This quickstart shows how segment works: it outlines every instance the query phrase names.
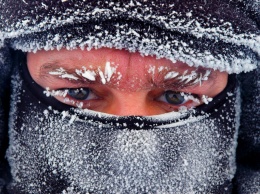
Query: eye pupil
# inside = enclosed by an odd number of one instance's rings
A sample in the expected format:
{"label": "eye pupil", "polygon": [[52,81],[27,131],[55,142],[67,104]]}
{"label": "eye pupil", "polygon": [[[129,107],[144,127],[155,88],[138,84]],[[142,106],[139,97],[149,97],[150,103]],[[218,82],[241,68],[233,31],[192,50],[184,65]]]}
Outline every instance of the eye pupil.
{"label": "eye pupil", "polygon": [[165,97],[168,103],[172,104],[177,105],[181,104],[185,101],[184,96],[183,97],[180,93],[172,91],[166,91],[165,93]]}
{"label": "eye pupil", "polygon": [[88,97],[90,92],[88,88],[80,88],[74,89],[72,88],[68,90],[68,95],[69,95],[74,98],[78,100],[84,100]]}

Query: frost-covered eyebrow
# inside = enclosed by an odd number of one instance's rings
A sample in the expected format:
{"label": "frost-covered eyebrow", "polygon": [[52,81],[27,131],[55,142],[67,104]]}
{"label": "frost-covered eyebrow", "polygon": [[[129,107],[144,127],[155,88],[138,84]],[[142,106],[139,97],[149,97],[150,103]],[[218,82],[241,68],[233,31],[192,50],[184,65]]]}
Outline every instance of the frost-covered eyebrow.
{"label": "frost-covered eyebrow", "polygon": [[51,75],[48,73],[56,70],[62,67],[62,68],[67,69],[65,70],[69,73],[72,73],[76,71],[74,69],[76,68],[64,68],[64,66],[70,66],[67,64],[62,64],[58,62],[55,61],[53,62],[44,63],[43,66],[42,64],[39,70],[38,75],[43,76],[47,76]]}
{"label": "frost-covered eyebrow", "polygon": [[[50,62],[43,64],[40,68],[40,72],[37,72],[39,76],[44,79],[51,78],[55,77],[56,78],[71,82],[71,83],[92,84],[113,84],[113,81],[111,81],[113,74],[115,73],[116,67],[112,67],[110,66],[110,62],[107,62],[104,68],[104,69],[100,67],[96,67],[89,69],[83,66],[80,70],[74,67],[72,68],[67,68],[71,66],[67,64],[62,64],[58,62]],[[120,73],[116,75],[117,77],[117,82],[122,75]]]}
{"label": "frost-covered eyebrow", "polygon": [[[188,72],[188,70],[187,70],[182,73],[177,72],[173,71],[170,71],[165,74],[163,81],[158,85],[162,85],[166,88],[171,87],[173,82],[176,88],[181,89],[179,88],[184,88],[196,85],[202,85],[202,83],[210,79],[212,81],[214,81],[211,75],[212,71],[204,68],[198,68],[198,69]],[[161,80],[163,79],[158,79]]]}
{"label": "frost-covered eyebrow", "polygon": [[[54,72],[61,68],[62,67],[67,74],[68,75],[67,77],[65,76],[63,77],[55,76],[55,78],[62,80],[68,81],[72,83],[76,83],[89,84],[93,83],[93,81],[87,80],[80,76],[75,73],[75,68],[66,68],[63,66],[67,66],[69,65],[59,63],[55,61],[53,62],[46,63],[41,66],[39,71],[38,73],[39,77],[44,78],[42,79],[47,79],[51,77],[53,77],[54,76],[50,74],[50,72]],[[74,79],[71,77],[69,76],[73,76],[74,78]],[[98,81],[97,79],[96,81]]]}
{"label": "frost-covered eyebrow", "polygon": [[[211,71],[204,68],[197,68],[197,69],[189,72],[185,71],[181,73],[173,71],[169,71],[162,75],[159,73],[157,77],[161,77],[158,79],[153,79],[151,78],[147,80],[147,87],[162,88],[168,88],[177,89],[184,88],[196,85],[200,85],[211,77]],[[96,74],[95,80],[86,79],[86,77],[81,76],[76,73],[76,68],[66,68],[69,64],[62,64],[58,62],[47,63],[43,64],[40,68],[39,76],[46,79],[51,77],[49,76],[54,76],[59,79],[68,81],[72,83],[91,84],[97,83],[100,84],[104,83],[98,73],[98,71]],[[59,74],[59,70],[65,71],[64,73]],[[97,71],[97,68],[92,70]]]}

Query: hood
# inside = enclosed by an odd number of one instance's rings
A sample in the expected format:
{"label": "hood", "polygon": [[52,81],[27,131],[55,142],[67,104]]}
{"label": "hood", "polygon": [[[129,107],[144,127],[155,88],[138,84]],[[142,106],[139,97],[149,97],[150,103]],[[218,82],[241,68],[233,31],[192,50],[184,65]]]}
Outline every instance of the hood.
{"label": "hood", "polygon": [[191,66],[201,66],[231,73],[237,73],[251,71],[259,65],[260,47],[259,16],[259,2],[253,1],[202,0],[190,1],[169,0],[165,1],[157,0],[148,1],[144,0],[105,1],[47,0],[30,1],[26,0],[1,0],[0,10],[1,14],[0,25],[0,44],[27,52],[35,52],[43,49],[48,50],[65,48],[70,49],[78,48],[87,49],[106,47],[125,49],[131,52],[139,52],[144,55],[153,55],[159,58],[167,58],[174,62],[176,60],[184,62]]}

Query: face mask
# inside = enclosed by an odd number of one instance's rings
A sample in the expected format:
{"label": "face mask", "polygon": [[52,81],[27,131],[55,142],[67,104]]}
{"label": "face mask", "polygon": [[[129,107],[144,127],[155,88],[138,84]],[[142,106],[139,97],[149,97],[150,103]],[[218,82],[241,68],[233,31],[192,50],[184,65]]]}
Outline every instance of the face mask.
{"label": "face mask", "polygon": [[10,122],[10,145],[7,153],[7,157],[11,166],[13,180],[8,187],[9,193],[231,193],[231,182],[235,172],[235,155],[238,121],[238,111],[239,94],[234,76],[230,76],[228,86],[208,104],[202,105],[195,109],[182,112],[175,112],[153,116],[135,116],[121,117],[88,110],[73,108],[43,94],[44,89],[34,83],[28,72],[24,63],[20,69],[15,71],[12,80],[13,89]]}

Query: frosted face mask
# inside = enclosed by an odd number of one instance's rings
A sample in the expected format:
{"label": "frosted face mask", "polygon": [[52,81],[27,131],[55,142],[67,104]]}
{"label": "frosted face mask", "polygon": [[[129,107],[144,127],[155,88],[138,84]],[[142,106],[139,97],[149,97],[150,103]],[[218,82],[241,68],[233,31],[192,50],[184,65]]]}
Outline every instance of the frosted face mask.
{"label": "frosted face mask", "polygon": [[131,116],[125,117],[113,116],[101,113],[73,108],[45,95],[42,88],[33,81],[24,65],[21,71],[15,71],[13,78],[12,113],[10,123],[10,137],[11,145],[8,150],[7,156],[12,170],[13,181],[8,188],[10,192],[39,193],[153,193],[225,193],[231,191],[231,181],[235,172],[235,154],[238,117],[237,103],[239,99],[234,77],[230,76],[228,84],[224,91],[207,104],[199,106],[196,110],[192,110],[181,113],[175,112],[154,116],[141,117]]}

